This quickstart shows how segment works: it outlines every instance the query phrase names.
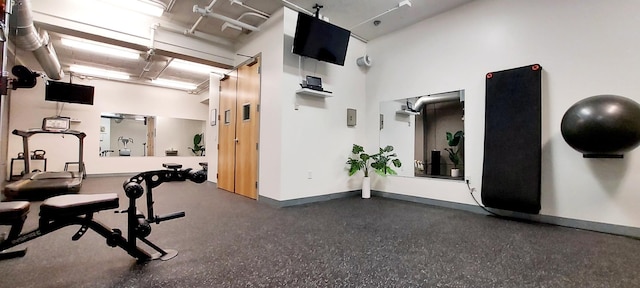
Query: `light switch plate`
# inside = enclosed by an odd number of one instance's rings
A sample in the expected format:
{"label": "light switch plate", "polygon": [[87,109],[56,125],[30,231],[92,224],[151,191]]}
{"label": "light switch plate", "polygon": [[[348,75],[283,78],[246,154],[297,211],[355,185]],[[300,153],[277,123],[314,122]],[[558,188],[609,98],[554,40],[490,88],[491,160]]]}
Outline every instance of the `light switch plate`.
{"label": "light switch plate", "polygon": [[352,126],[356,126],[357,119],[356,114],[356,109],[347,108],[347,126],[352,127]]}

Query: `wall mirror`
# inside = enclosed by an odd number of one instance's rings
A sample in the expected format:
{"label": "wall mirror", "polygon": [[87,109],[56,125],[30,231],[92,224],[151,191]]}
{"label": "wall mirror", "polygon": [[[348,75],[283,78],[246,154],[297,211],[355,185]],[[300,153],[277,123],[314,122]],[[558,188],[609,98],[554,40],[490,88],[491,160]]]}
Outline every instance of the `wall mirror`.
{"label": "wall mirror", "polygon": [[204,147],[204,132],[206,128],[206,121],[202,120],[184,119],[168,117],[130,114],[124,113],[102,112],[101,116],[100,129],[100,147],[99,156],[104,157],[126,157],[149,156],[204,156],[204,150],[192,149],[198,146]]}
{"label": "wall mirror", "polygon": [[[398,176],[413,177],[426,177],[464,180],[464,90],[447,92],[380,102],[380,147],[392,145],[403,165],[401,169],[397,169]],[[448,140],[447,131],[451,135]]]}

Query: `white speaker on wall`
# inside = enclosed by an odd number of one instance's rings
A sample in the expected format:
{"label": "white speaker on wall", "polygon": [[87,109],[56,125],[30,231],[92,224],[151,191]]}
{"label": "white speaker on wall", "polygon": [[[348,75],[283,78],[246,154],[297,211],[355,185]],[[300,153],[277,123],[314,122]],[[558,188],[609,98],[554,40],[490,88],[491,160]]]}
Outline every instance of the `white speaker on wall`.
{"label": "white speaker on wall", "polygon": [[372,65],[372,61],[370,56],[366,55],[358,58],[357,57],[356,63],[358,66],[363,67],[369,67]]}

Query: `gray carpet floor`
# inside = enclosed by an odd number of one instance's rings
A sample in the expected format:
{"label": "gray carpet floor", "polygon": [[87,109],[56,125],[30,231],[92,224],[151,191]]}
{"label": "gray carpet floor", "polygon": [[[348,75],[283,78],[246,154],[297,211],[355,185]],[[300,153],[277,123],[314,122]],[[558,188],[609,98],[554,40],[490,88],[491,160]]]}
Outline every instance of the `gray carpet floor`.
{"label": "gray carpet floor", "polygon": [[[104,239],[91,230],[78,241],[70,241],[78,227],[67,227],[19,246],[29,248],[24,258],[0,261],[0,287],[640,287],[640,241],[625,237],[541,224],[513,221],[462,211],[382,198],[362,199],[355,197],[285,208],[277,208],[218,189],[211,183],[174,182],[164,184],[154,189],[156,214],[186,211],[186,217],[154,225],[150,239],[160,246],[179,250],[179,255],[170,261],[155,261],[139,264],[121,249],[107,246]],[[121,209],[128,204],[121,187],[126,177],[86,178],[81,194],[119,192]],[[95,218],[112,227],[126,230],[126,216],[110,211],[99,212]],[[24,231],[36,228],[39,202],[33,202]]]}

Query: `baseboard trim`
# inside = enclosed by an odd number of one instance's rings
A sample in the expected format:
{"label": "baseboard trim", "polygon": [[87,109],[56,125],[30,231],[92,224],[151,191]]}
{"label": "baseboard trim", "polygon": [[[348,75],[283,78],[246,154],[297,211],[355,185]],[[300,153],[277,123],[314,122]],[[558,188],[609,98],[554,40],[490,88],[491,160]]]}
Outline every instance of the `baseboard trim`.
{"label": "baseboard trim", "polygon": [[411,202],[429,205],[442,207],[471,212],[481,214],[489,214],[481,208],[477,206],[459,203],[441,200],[432,199],[413,196],[392,193],[372,190],[372,196],[380,197],[398,200]]}
{"label": "baseboard trim", "polygon": [[258,201],[271,206],[280,208],[308,204],[316,202],[322,202],[335,199],[351,197],[357,196],[361,194],[360,190],[353,190],[355,191],[350,191],[331,194],[316,196],[301,198],[294,199],[281,201],[277,200],[264,196],[259,196]]}
{"label": "baseboard trim", "polygon": [[[488,208],[489,210],[501,216],[512,219],[529,221],[555,225],[560,226],[579,229],[624,236],[636,238],[640,238],[640,228],[582,220],[566,218],[554,216],[537,214],[537,215],[497,209]],[[491,215],[479,206],[453,202],[418,197],[379,191],[372,191],[372,195],[374,196],[435,206],[467,211],[485,215]]]}
{"label": "baseboard trim", "polygon": [[[496,209],[488,208],[491,212],[510,219],[536,222],[597,232],[624,236],[636,238],[640,238],[640,228],[604,223],[545,215],[536,215]],[[453,202],[392,193],[373,190],[371,192],[372,196],[441,207],[465,211],[485,215],[491,215],[480,206]],[[258,201],[267,205],[278,208],[296,206],[342,198],[360,196],[361,190],[354,190],[345,192],[316,196],[281,201],[260,195]]]}

